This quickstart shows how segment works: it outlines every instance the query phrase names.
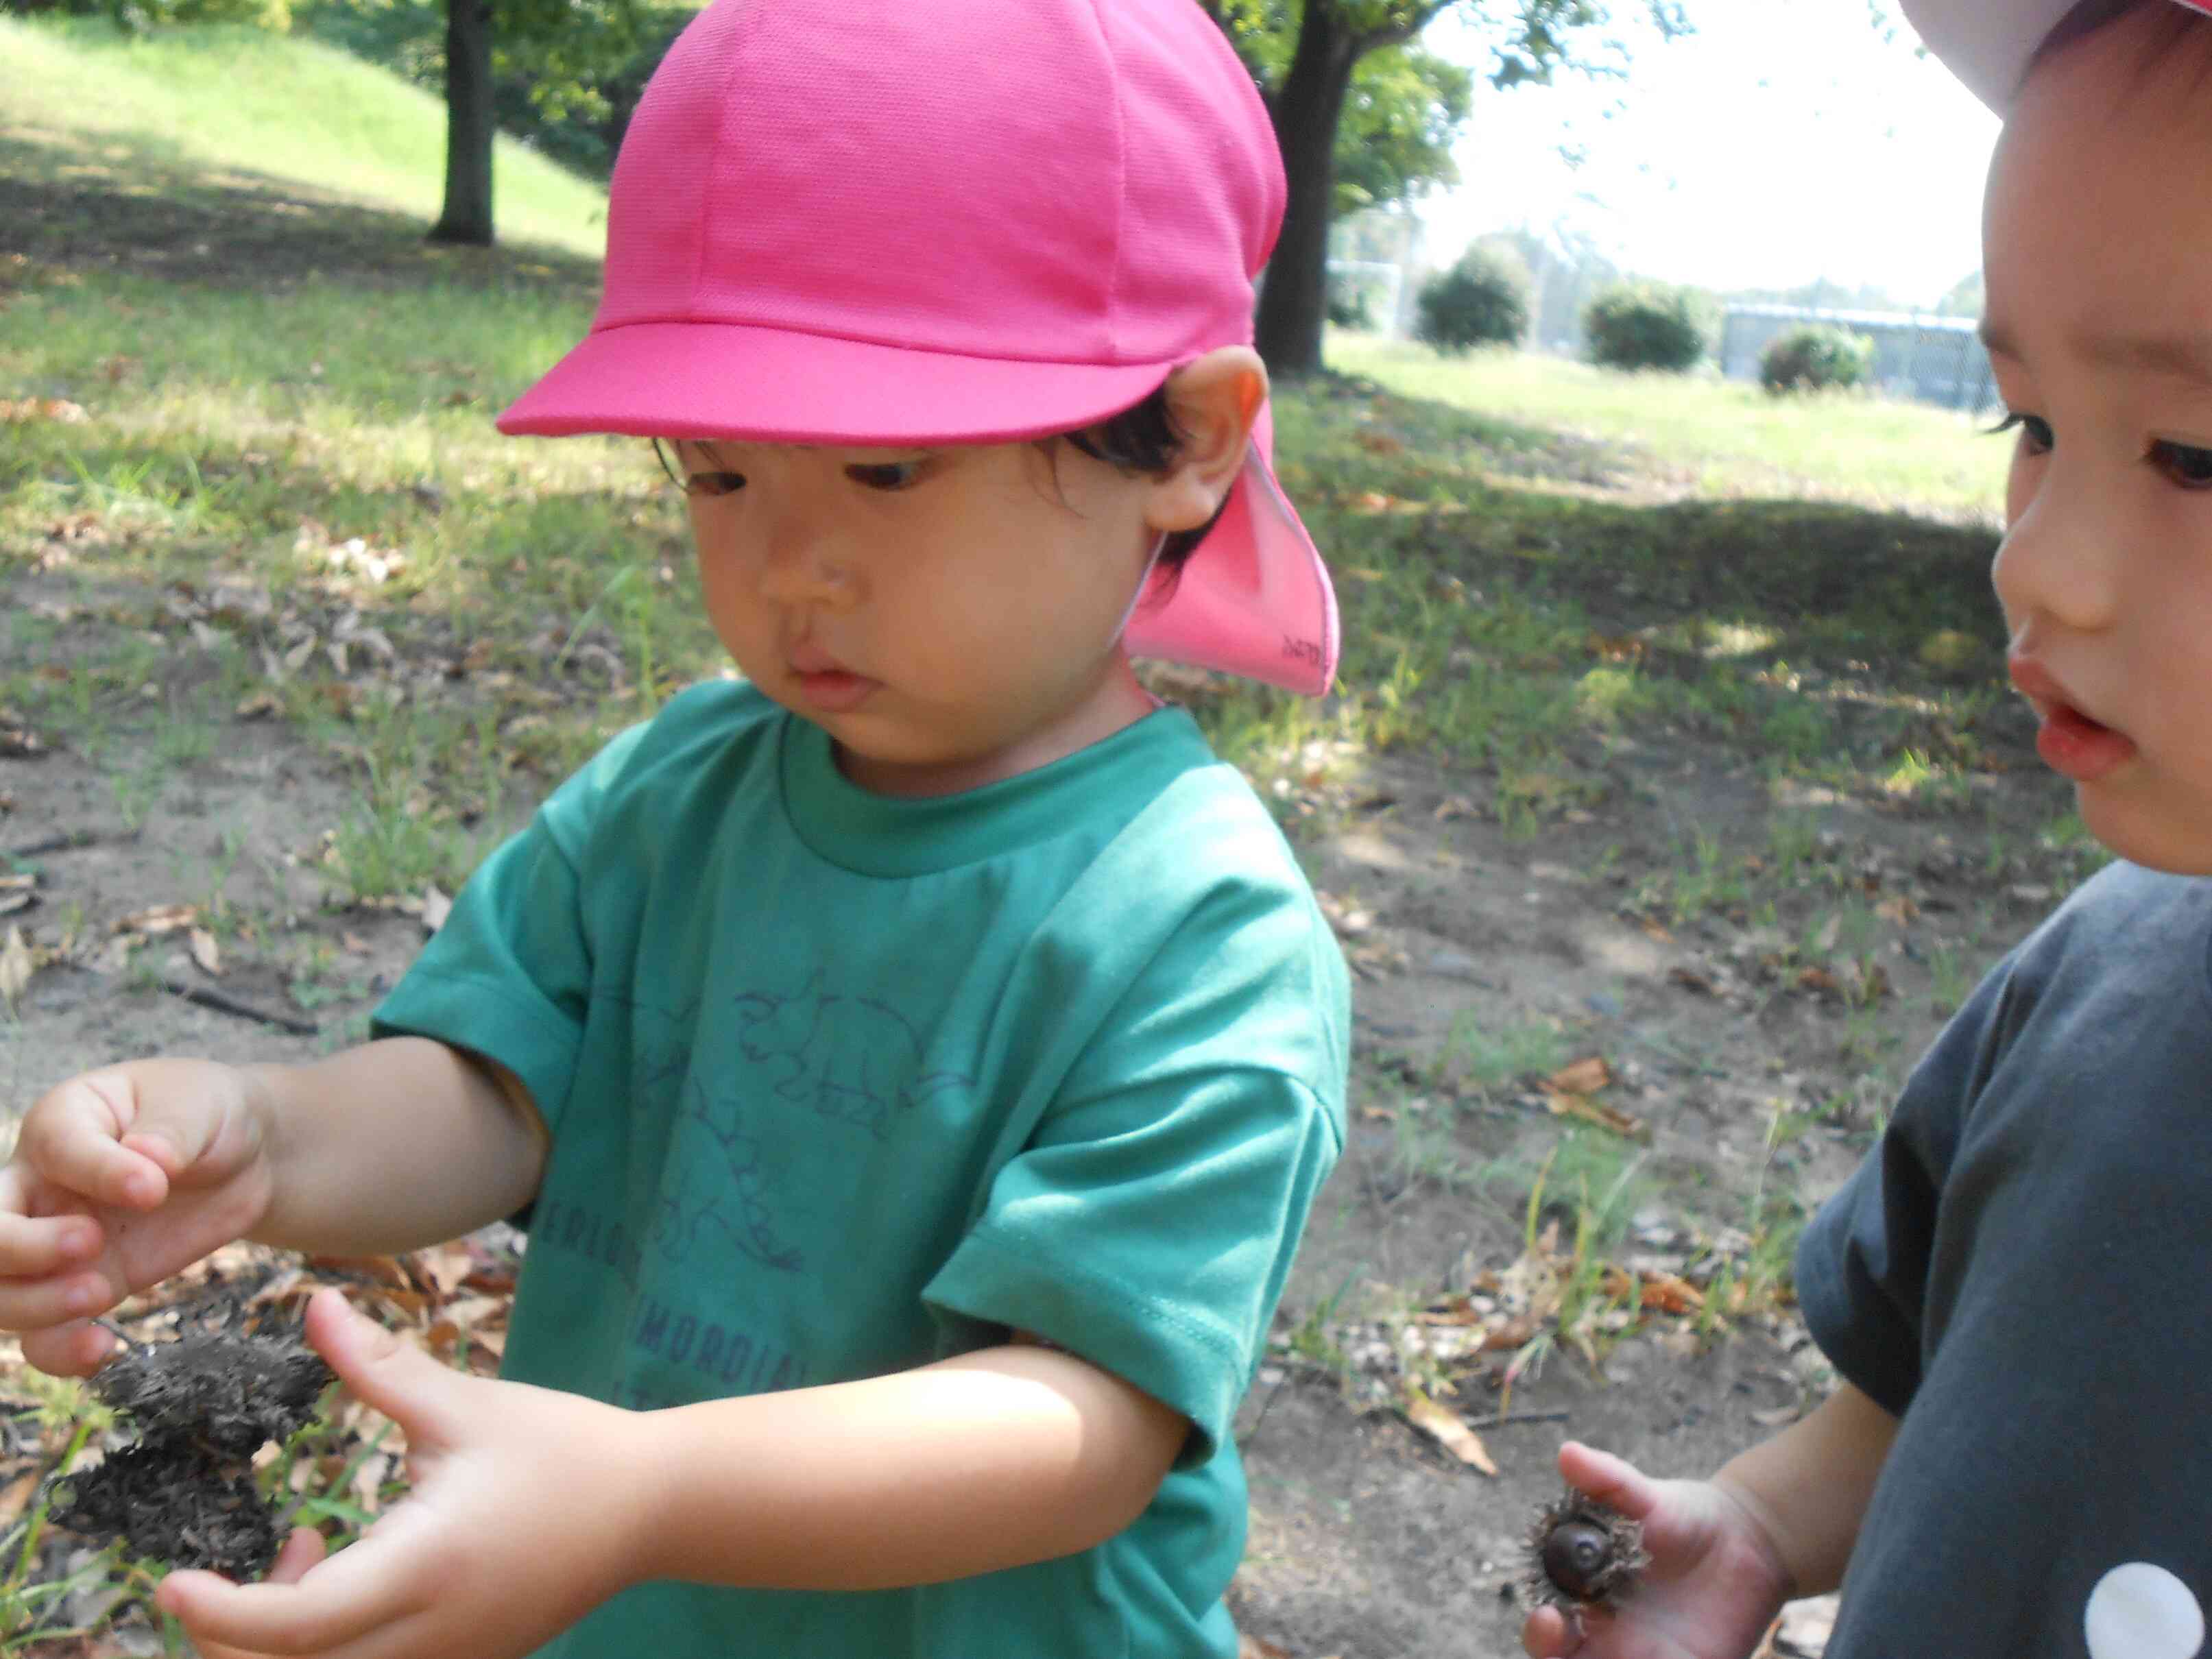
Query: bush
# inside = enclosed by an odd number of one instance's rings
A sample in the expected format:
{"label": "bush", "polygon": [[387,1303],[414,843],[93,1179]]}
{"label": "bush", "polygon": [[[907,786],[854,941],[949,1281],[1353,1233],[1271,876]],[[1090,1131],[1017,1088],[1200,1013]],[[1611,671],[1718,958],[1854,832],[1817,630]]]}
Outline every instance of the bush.
{"label": "bush", "polygon": [[1873,340],[1836,326],[1822,325],[1798,327],[1773,339],[1760,354],[1760,384],[1771,394],[1856,387],[1865,381],[1873,360]]}
{"label": "bush", "polygon": [[1590,361],[1607,368],[1683,372],[1695,366],[1705,354],[1708,338],[1703,305],[1693,290],[1651,283],[1622,283],[1600,293],[1584,310],[1583,326]]}
{"label": "bush", "polygon": [[1489,249],[1472,249],[1452,267],[1425,283],[1418,296],[1417,335],[1441,352],[1455,356],[1482,344],[1518,345],[1528,329],[1529,312],[1527,278]]}
{"label": "bush", "polygon": [[1332,270],[1327,283],[1326,319],[1332,326],[1370,331],[1375,327],[1368,286]]}

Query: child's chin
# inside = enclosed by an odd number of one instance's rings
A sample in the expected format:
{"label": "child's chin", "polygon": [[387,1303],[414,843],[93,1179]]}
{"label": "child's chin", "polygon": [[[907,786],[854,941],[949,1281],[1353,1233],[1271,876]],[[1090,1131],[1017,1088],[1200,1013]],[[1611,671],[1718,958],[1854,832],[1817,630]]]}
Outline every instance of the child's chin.
{"label": "child's chin", "polygon": [[2084,825],[2093,837],[2116,857],[2146,868],[2183,876],[2212,876],[2212,813],[2193,814],[2171,810],[2161,811],[2144,799],[2114,800],[2092,787],[2076,788],[2077,804]]}

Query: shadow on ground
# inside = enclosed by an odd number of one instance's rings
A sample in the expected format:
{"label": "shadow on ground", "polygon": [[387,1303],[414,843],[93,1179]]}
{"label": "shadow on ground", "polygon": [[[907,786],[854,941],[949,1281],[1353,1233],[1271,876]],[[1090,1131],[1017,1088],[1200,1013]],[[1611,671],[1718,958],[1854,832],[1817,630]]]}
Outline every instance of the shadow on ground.
{"label": "shadow on ground", "polygon": [[498,287],[597,291],[599,263],[567,250],[531,243],[483,249],[429,243],[422,221],[285,179],[243,169],[214,169],[187,157],[172,140],[150,132],[105,135],[98,138],[19,130],[0,132],[0,252],[72,270],[105,270],[191,283],[276,292],[313,279],[335,280],[370,289],[404,288],[434,280]]}

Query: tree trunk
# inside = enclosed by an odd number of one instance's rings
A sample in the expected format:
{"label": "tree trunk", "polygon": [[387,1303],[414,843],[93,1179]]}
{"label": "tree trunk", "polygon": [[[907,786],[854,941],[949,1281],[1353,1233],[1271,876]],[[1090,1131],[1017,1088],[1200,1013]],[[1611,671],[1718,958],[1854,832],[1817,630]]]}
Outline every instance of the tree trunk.
{"label": "tree trunk", "polygon": [[490,0],[447,0],[447,145],[445,198],[441,218],[429,233],[429,240],[483,246],[493,243],[493,146],[495,130],[491,70],[492,20]]}
{"label": "tree trunk", "polygon": [[1271,106],[1286,174],[1287,202],[1282,229],[1266,274],[1255,322],[1256,348],[1273,376],[1286,380],[1316,373],[1321,368],[1322,328],[1326,315],[1328,243],[1334,210],[1334,154],[1337,131],[1360,48],[1331,4],[1310,0],[1304,7],[1294,55]]}

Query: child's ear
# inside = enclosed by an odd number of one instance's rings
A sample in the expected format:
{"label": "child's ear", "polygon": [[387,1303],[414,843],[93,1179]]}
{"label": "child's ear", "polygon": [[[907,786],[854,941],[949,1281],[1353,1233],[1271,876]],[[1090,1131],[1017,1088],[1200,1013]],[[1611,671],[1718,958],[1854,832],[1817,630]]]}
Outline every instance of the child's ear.
{"label": "child's ear", "polygon": [[1242,470],[1255,421],[1268,393],[1268,377],[1261,359],[1248,346],[1219,347],[1174,372],[1166,386],[1170,419],[1185,441],[1175,467],[1156,481],[1146,517],[1153,531],[1172,532],[1199,529],[1212,518]]}

